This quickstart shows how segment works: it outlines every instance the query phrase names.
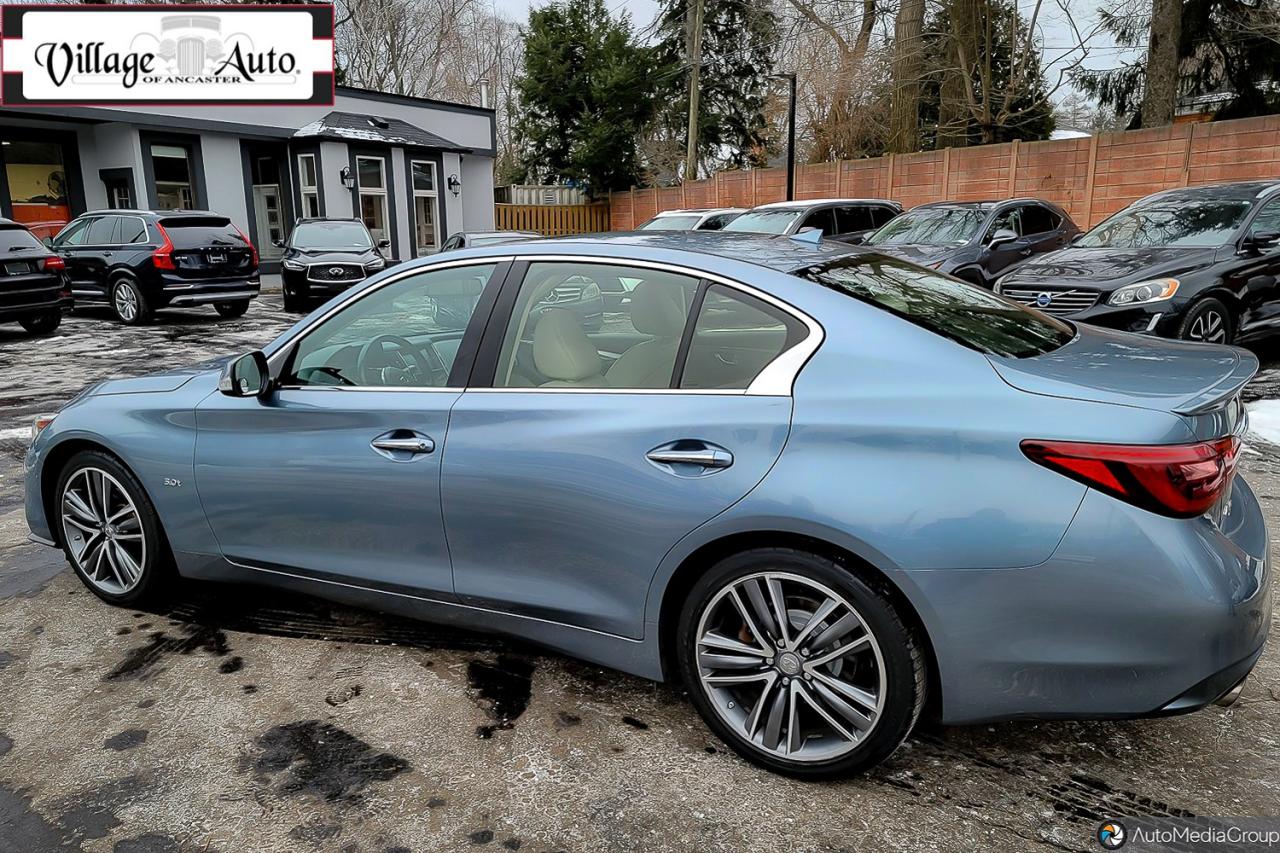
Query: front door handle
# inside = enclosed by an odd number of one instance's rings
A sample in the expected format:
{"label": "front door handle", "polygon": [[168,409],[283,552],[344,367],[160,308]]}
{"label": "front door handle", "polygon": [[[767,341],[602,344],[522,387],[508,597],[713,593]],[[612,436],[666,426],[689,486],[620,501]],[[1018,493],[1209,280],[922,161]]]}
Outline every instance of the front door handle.
{"label": "front door handle", "polygon": [[408,461],[423,455],[432,453],[436,445],[431,437],[406,429],[397,429],[374,438],[370,443],[375,452],[394,461]]}
{"label": "front door handle", "polygon": [[662,445],[653,449],[646,454],[646,458],[658,467],[670,473],[682,476],[699,476],[727,468],[733,464],[734,458],[731,452],[724,448],[705,442],[693,440],[681,440]]}

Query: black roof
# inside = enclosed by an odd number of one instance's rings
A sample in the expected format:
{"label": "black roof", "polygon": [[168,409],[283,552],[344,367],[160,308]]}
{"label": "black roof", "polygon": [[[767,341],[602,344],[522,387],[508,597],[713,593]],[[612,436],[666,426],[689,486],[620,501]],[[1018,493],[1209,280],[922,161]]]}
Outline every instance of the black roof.
{"label": "black roof", "polygon": [[469,149],[401,119],[337,111],[332,111],[320,119],[304,126],[293,134],[293,138],[314,138],[415,146],[454,151],[465,152]]}

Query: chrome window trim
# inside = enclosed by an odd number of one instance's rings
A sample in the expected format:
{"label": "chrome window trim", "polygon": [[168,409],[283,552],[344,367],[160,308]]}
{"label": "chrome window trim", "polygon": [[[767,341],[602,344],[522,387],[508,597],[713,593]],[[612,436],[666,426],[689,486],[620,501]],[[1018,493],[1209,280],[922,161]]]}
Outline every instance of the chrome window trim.
{"label": "chrome window trim", "polygon": [[796,376],[825,340],[825,331],[819,322],[801,310],[767,292],[719,274],[677,263],[581,254],[509,254],[465,259],[436,261],[396,272],[352,298],[335,305],[287,341],[268,358],[268,368],[273,371],[280,366],[289,351],[331,316],[388,285],[413,275],[453,267],[496,265],[508,262],[573,262],[655,269],[714,282],[766,302],[798,320],[806,326],[808,334],[804,339],[769,362],[746,389],[697,389],[675,388],[638,389],[618,388],[534,387],[433,387],[428,388],[383,386],[278,386],[283,390],[400,391],[459,391],[480,393],[597,394],[613,394],[735,396],[791,396]]}

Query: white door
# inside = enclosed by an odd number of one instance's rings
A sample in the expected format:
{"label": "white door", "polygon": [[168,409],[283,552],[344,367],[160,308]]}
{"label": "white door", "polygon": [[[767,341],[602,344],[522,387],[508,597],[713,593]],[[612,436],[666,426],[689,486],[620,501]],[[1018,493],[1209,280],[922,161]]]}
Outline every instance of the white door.
{"label": "white door", "polygon": [[261,258],[266,259],[279,257],[281,253],[273,241],[283,239],[283,218],[280,206],[280,189],[278,184],[254,185],[255,231],[255,242]]}

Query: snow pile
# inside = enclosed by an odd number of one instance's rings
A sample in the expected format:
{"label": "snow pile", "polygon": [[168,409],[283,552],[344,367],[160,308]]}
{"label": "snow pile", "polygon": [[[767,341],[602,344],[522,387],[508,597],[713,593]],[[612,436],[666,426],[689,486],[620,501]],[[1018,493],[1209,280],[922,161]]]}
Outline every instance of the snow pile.
{"label": "snow pile", "polygon": [[1247,404],[1250,424],[1249,437],[1256,438],[1274,445],[1280,445],[1280,399],[1264,399]]}

